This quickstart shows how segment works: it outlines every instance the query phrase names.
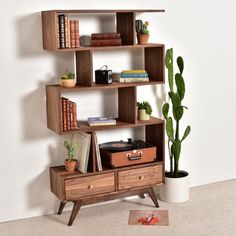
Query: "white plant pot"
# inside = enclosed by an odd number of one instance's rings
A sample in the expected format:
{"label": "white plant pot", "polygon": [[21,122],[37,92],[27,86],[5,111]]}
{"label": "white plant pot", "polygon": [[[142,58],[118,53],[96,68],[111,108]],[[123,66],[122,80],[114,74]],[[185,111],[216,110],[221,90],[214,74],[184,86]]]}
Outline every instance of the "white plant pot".
{"label": "white plant pot", "polygon": [[189,175],[187,172],[181,171],[182,173],[186,173],[186,176],[178,178],[175,178],[165,177],[165,183],[160,189],[160,199],[163,201],[170,203],[177,203],[184,202],[188,200],[189,200]]}

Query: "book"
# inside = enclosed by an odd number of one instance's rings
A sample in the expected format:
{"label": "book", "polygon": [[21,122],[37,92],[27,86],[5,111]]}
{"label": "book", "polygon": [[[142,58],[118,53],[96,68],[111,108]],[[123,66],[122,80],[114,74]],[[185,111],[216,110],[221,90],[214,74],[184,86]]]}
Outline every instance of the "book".
{"label": "book", "polygon": [[169,225],[168,210],[130,210],[129,219],[129,225],[142,225],[159,226],[167,226]]}
{"label": "book", "polygon": [[127,73],[125,74],[132,73],[130,74],[138,73],[136,74],[143,73],[147,73],[146,70],[122,70],[121,74],[122,73]]}
{"label": "book", "polygon": [[97,165],[97,169],[98,171],[102,171],[102,166],[101,157],[100,153],[99,146],[96,133],[94,133],[94,141],[95,145],[96,155],[97,163],[96,161]]}
{"label": "book", "polygon": [[60,14],[59,16],[58,14],[59,31],[59,37],[60,47],[61,49],[66,47],[65,40],[65,16],[64,14]]}
{"label": "book", "polygon": [[112,118],[102,117],[90,117],[89,116],[88,121],[89,126],[93,126],[106,125],[116,125],[116,119]]}
{"label": "book", "polygon": [[123,83],[128,83],[143,82],[149,82],[149,78],[147,77],[139,78],[135,77],[137,78],[133,77],[135,78],[128,78],[118,77],[114,77],[113,80],[114,82]]}
{"label": "book", "polygon": [[91,43],[90,41],[91,46],[117,46],[121,45],[121,39],[91,39]]}
{"label": "book", "polygon": [[121,77],[124,78],[143,78],[148,77],[148,73],[121,73]]}
{"label": "book", "polygon": [[77,169],[81,172],[83,173],[87,173],[88,167],[89,156],[90,152],[91,140],[91,134],[85,133],[78,133],[80,134],[75,134],[73,137],[73,143],[76,143],[77,147],[76,152],[76,158],[78,161]]}
{"label": "book", "polygon": [[75,40],[75,21],[74,20],[70,20],[69,22],[70,28],[70,46],[71,48],[75,48],[76,47]]}
{"label": "book", "polygon": [[70,31],[69,26],[70,28],[69,24],[69,20],[67,15],[65,15],[65,46],[66,48],[70,48]]}
{"label": "book", "polygon": [[75,36],[75,47],[80,47],[80,41],[79,26],[79,21],[78,20],[74,20],[74,24]]}
{"label": "book", "polygon": [[91,39],[119,39],[120,37],[120,33],[92,33],[91,35]]}

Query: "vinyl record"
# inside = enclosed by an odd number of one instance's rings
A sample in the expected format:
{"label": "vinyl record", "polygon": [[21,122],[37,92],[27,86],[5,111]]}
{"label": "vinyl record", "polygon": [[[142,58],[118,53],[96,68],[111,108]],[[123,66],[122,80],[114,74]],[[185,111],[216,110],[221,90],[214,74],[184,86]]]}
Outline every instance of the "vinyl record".
{"label": "vinyl record", "polygon": [[104,143],[99,145],[100,148],[105,150],[113,152],[124,151],[132,150],[134,147],[134,146],[131,142],[131,144],[126,142],[120,141],[116,141],[114,142],[110,142]]}

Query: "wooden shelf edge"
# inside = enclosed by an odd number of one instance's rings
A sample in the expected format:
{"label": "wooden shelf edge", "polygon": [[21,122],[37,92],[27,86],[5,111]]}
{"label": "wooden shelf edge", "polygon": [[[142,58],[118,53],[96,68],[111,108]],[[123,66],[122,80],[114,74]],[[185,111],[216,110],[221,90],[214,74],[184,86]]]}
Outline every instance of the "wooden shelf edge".
{"label": "wooden shelf edge", "polygon": [[110,130],[114,129],[127,128],[133,128],[142,126],[157,125],[164,124],[165,121],[162,119],[150,116],[150,120],[146,121],[139,121],[138,119],[136,123],[126,123],[128,122],[117,121],[117,123],[116,125],[94,126],[89,126],[86,121],[79,122],[80,128],[78,129],[69,130],[65,131],[57,132],[53,130],[51,131],[53,131],[60,135],[74,134],[77,133],[86,132],[90,133],[92,132]]}
{"label": "wooden shelf edge", "polygon": [[90,9],[70,10],[62,9],[59,9],[55,10],[46,10],[41,12],[47,12],[64,13],[81,13],[85,14],[96,13],[126,13],[130,12],[141,13],[152,13],[165,12],[165,9],[115,9],[117,10],[112,9],[108,9],[104,10],[100,9],[101,10]]}
{"label": "wooden shelf edge", "polygon": [[125,87],[132,87],[150,85],[154,85],[163,84],[166,82],[162,81],[157,81],[151,80],[148,82],[144,82],[126,83],[122,83],[114,82],[111,84],[95,84],[94,82],[92,86],[76,86],[71,88],[63,87],[62,87],[59,85],[58,84],[46,85],[46,87],[52,87],[57,90],[61,92],[67,92],[72,91],[70,92],[81,90],[92,90],[109,89],[113,89]]}
{"label": "wooden shelf edge", "polygon": [[98,47],[92,46],[82,46],[77,48],[73,48],[55,49],[45,49],[45,48],[43,49],[49,51],[62,52],[67,52],[84,51],[93,51],[108,50],[112,50],[129,49],[145,48],[160,47],[164,47],[164,44],[158,43],[147,43],[149,44],[142,45],[136,44],[132,45],[128,45],[112,46],[96,46]]}

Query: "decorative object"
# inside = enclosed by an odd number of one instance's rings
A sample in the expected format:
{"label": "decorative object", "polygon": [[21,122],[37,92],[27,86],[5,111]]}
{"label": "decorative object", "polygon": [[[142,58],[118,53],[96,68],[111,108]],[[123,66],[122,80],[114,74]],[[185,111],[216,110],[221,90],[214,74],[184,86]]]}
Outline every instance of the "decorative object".
{"label": "decorative object", "polygon": [[67,87],[74,87],[76,84],[75,76],[74,73],[70,72],[66,72],[60,79],[60,86]]}
{"label": "decorative object", "polygon": [[137,20],[135,21],[136,25],[136,29],[137,37],[138,44],[146,44],[148,43],[149,35],[149,29],[148,31],[149,22],[145,21],[147,22],[144,22],[144,24],[142,20]]}
{"label": "decorative object", "polygon": [[95,83],[98,84],[111,84],[112,82],[112,70],[108,70],[108,66],[107,65],[103,65],[100,69],[96,70],[95,71]]}
{"label": "decorative object", "polygon": [[77,145],[76,144],[72,144],[72,139],[70,144],[66,139],[64,142],[64,147],[66,148],[67,152],[67,158],[64,163],[65,163],[65,167],[68,172],[72,172],[75,171],[76,166],[77,162],[77,161],[78,160],[74,159]]}
{"label": "decorative object", "polygon": [[149,102],[145,101],[141,102],[142,103],[138,102],[137,101],[138,113],[138,120],[149,120],[150,118],[150,116],[152,112],[152,108]]}
{"label": "decorative object", "polygon": [[[182,143],[189,134],[191,130],[190,126],[187,126],[182,136],[180,134],[180,121],[183,115],[184,109],[188,109],[182,104],[185,94],[185,83],[183,78],[184,62],[180,55],[177,59],[177,64],[179,69],[179,73],[176,73],[174,78],[173,57],[173,48],[166,50],[165,63],[168,70],[168,74],[169,88],[170,90],[168,94],[171,102],[169,103],[168,102],[163,105],[162,110],[163,115],[166,121],[166,131],[168,138],[168,147],[170,159],[170,171],[165,173],[165,186],[161,189],[160,196],[162,200],[169,202],[183,202],[189,199],[189,175],[187,172],[179,170],[179,160],[181,151]],[[169,111],[170,105],[171,103],[172,111],[174,119],[170,116]],[[175,121],[175,127],[174,129],[173,119]]]}

